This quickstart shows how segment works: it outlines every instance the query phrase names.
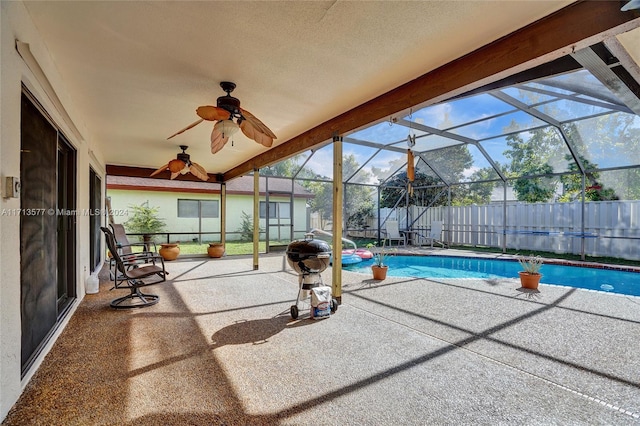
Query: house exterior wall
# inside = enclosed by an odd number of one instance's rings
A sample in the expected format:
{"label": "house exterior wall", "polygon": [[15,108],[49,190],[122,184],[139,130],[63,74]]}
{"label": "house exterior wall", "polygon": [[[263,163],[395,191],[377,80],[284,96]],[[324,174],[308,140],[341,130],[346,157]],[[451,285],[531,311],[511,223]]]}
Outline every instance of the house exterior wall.
{"label": "house exterior wall", "polygon": [[[89,166],[93,167],[105,183],[105,169],[100,152],[96,149],[89,133],[82,125],[84,120],[72,104],[43,41],[40,37],[22,2],[3,2],[0,6],[0,176],[2,180],[2,196],[0,200],[0,211],[6,212],[0,216],[0,321],[0,421],[4,418],[50,349],[84,295],[84,283],[89,274],[89,216],[76,215],[76,288],[77,298],[25,375],[21,379],[21,307],[20,270],[20,198],[5,198],[4,179],[8,176],[20,177],[20,148],[21,96],[23,84],[40,103],[77,151],[76,179],[77,183],[75,195],[77,210],[89,209]],[[67,121],[51,100],[42,84],[27,66],[16,50],[15,39],[27,43],[71,120]],[[70,122],[78,128],[81,138],[76,135],[69,124]]]}
{"label": "house exterior wall", "polygon": [[[150,207],[159,207],[159,217],[163,219],[166,224],[166,231],[176,233],[193,232],[193,235],[176,235],[170,236],[171,242],[190,239],[197,237],[200,227],[198,218],[184,218],[178,217],[178,199],[201,200],[216,200],[220,203],[220,194],[216,193],[208,194],[202,193],[150,191],[142,190],[108,189],[107,194],[111,199],[111,206],[116,214],[114,220],[118,223],[123,223],[129,218],[130,206],[148,202]],[[253,195],[231,194],[227,193],[227,241],[236,240],[240,238],[239,230],[241,229],[243,212],[251,216],[253,212]],[[270,240],[291,240],[290,219],[286,218],[279,221],[281,226],[276,226],[279,220],[272,218],[270,222]],[[294,219],[295,231],[307,230],[306,199],[297,197],[294,201]],[[201,232],[214,232],[218,234],[203,236],[203,241],[220,241],[220,217],[217,218],[203,218],[201,224]],[[271,196],[268,202],[290,202],[290,197],[277,197]],[[262,230],[266,230],[266,219],[260,219],[260,226]],[[265,197],[261,197],[260,201],[265,201]]]}

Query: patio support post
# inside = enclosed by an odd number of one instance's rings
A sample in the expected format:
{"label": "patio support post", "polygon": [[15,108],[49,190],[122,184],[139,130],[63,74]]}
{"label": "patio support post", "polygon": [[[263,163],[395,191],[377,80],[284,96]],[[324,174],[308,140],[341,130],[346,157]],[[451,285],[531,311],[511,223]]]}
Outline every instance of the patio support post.
{"label": "patio support post", "polygon": [[270,235],[269,231],[270,227],[270,211],[269,188],[269,176],[265,176],[265,252],[269,254]]}
{"label": "patio support post", "polygon": [[585,256],[585,246],[586,242],[585,235],[585,214],[586,206],[585,202],[586,190],[586,173],[583,169],[582,174],[582,182],[581,213],[581,260],[584,261],[586,257]]}
{"label": "patio support post", "polygon": [[447,207],[447,233],[446,231],[447,240],[446,238],[447,246],[450,247],[451,246],[452,236],[452,214],[451,203],[452,199],[451,190],[451,186],[450,183],[447,187],[448,204]]}
{"label": "patio support post", "polygon": [[503,182],[503,229],[502,250],[503,254],[506,253],[507,223],[507,182],[505,179]]}
{"label": "patio support post", "polygon": [[380,205],[381,199],[381,190],[379,184],[377,187],[377,240],[377,244],[380,244],[381,238],[381,209]]}
{"label": "patio support post", "polygon": [[343,181],[342,158],[343,150],[341,136],[333,136],[333,209],[332,213],[333,219],[333,253],[332,276],[332,295],[341,305],[342,284],[341,286],[342,270],[342,253],[343,219]]}
{"label": "patio support post", "polygon": [[[295,215],[294,204],[295,200],[294,195],[295,188],[294,183],[294,179],[292,176],[291,181],[290,206],[290,229],[289,240],[293,241],[294,239],[294,230],[295,232],[294,223],[294,213]],[[305,231],[308,226],[305,225]]]}
{"label": "patio support post", "polygon": [[226,183],[222,183],[221,186],[220,221],[220,242],[224,245],[226,242],[226,212],[227,214],[226,207]]}
{"label": "patio support post", "polygon": [[259,249],[259,183],[259,169],[254,169],[254,194],[253,217],[253,269],[258,271],[259,267],[258,259]]}

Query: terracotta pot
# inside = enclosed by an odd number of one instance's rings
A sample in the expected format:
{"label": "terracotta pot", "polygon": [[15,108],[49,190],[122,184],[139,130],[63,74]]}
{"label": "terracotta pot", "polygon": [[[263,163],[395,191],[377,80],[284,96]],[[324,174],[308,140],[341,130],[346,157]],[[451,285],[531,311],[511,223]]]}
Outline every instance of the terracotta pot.
{"label": "terracotta pot", "polygon": [[522,272],[522,270],[519,274],[522,288],[533,289],[538,289],[539,282],[542,276],[541,274],[531,274],[527,272]]}
{"label": "terracotta pot", "polygon": [[382,266],[374,265],[372,266],[373,278],[375,280],[384,280],[386,277],[388,269],[388,266]]}
{"label": "terracotta pot", "polygon": [[159,249],[159,253],[165,260],[169,261],[174,260],[179,256],[180,252],[180,246],[176,243],[164,243],[166,244],[161,244],[161,248]]}
{"label": "terracotta pot", "polygon": [[215,258],[219,258],[223,256],[225,251],[225,247],[224,244],[220,243],[210,243],[208,248],[207,250],[209,257]]}

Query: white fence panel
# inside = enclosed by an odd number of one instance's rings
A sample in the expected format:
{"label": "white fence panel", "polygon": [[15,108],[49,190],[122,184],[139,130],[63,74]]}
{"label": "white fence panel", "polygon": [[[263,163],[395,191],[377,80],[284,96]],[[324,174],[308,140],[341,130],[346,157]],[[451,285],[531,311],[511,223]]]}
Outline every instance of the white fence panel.
{"label": "white fence panel", "polygon": [[[504,240],[507,248],[515,249],[524,253],[528,250],[580,254],[584,243],[585,255],[618,257],[633,260],[640,260],[640,201],[601,201],[584,203],[584,230],[582,226],[582,214],[583,206],[581,202],[559,203],[509,203],[505,206],[500,203],[485,205],[447,207],[443,206],[429,208],[413,206],[409,211],[409,223],[418,236],[414,243],[423,244],[427,241],[423,236],[428,235],[432,221],[437,220],[444,222],[443,239],[455,245],[485,246],[501,248]],[[394,209],[380,209],[381,219],[398,220],[400,229],[406,229],[408,211],[404,208]],[[369,237],[377,235],[378,217],[369,220]]]}

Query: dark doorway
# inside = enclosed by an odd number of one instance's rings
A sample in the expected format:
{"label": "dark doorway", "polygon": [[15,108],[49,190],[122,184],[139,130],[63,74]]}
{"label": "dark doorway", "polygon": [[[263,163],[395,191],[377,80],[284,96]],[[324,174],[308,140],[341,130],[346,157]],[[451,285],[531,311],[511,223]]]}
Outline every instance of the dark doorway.
{"label": "dark doorway", "polygon": [[62,314],[75,297],[75,152],[32,97],[23,93],[21,101],[21,204],[20,231],[21,285],[21,357],[22,375],[26,372],[56,326]]}
{"label": "dark doorway", "polygon": [[100,229],[102,216],[101,211],[102,183],[100,177],[91,167],[90,170],[90,246],[90,258],[91,272],[93,273],[98,267],[101,261],[101,231]]}
{"label": "dark doorway", "polygon": [[75,196],[76,181],[75,176],[76,164],[75,151],[62,135],[58,132],[57,177],[57,272],[57,311],[59,317],[75,297],[75,234],[77,213],[76,209]]}

